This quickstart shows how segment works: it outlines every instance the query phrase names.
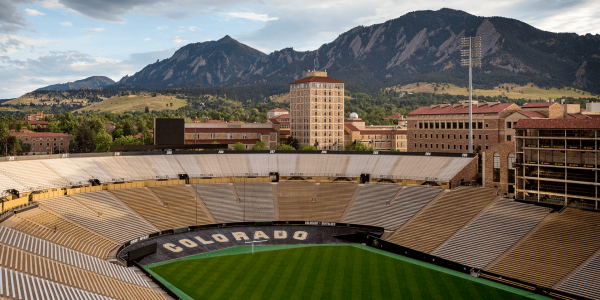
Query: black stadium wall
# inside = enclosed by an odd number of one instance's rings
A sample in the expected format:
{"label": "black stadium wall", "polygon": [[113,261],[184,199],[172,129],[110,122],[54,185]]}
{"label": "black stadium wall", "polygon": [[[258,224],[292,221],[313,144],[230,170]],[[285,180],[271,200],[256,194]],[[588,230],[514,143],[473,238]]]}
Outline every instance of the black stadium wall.
{"label": "black stadium wall", "polygon": [[[348,239],[337,238],[358,233],[369,234],[378,234],[374,227],[369,228],[349,225],[336,226],[336,223],[317,223],[326,225],[289,225],[255,226],[240,226],[205,229],[161,236],[154,238],[140,241],[122,250],[119,254],[119,259],[126,260],[128,253],[155,243],[157,244],[157,251],[137,261],[141,266],[155,263],[189,256],[237,246],[250,246],[249,241],[266,241],[254,244],[260,246],[268,245],[331,244],[348,243]],[[383,232],[381,228],[379,235]]]}

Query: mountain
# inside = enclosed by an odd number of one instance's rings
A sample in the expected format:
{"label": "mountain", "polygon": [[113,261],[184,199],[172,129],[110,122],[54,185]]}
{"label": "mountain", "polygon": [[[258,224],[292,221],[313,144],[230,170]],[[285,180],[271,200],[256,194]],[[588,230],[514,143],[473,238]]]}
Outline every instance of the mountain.
{"label": "mountain", "polygon": [[156,88],[164,88],[178,86],[184,84],[192,83],[202,86],[218,86],[229,85],[237,82],[241,73],[249,68],[258,59],[265,57],[264,53],[238,42],[230,37],[226,36],[217,41],[189,44],[176,51],[172,57],[149,65],[131,77],[125,76],[117,84],[122,85],[141,85]]}
{"label": "mountain", "polygon": [[84,88],[95,89],[101,86],[101,88],[115,84],[115,81],[107,77],[103,76],[93,76],[85,79],[80,80],[72,82],[55,84],[56,85],[51,85],[41,88],[37,89],[37,91],[45,90],[58,91],[75,90],[79,90]]}
{"label": "mountain", "polygon": [[386,22],[366,27],[359,26],[339,35],[334,41],[323,45],[316,50],[300,52],[289,48],[276,51],[267,55],[240,43],[227,36],[220,41],[190,44],[178,50],[171,58],[152,64],[130,77],[125,77],[117,83],[122,86],[139,86],[151,89],[184,86],[204,87],[227,86],[240,86],[262,84],[285,84],[303,77],[309,69],[327,70],[330,77],[345,81],[349,88],[376,90],[384,87],[421,81],[453,83],[464,86],[468,77],[468,71],[460,66],[460,41],[463,37],[480,36],[482,40],[483,67],[474,71],[474,84],[487,87],[510,82],[523,85],[532,82],[542,87],[559,86],[572,86],[600,94],[600,35],[546,32],[514,19],[499,17],[478,17],[459,10],[442,9],[437,11],[416,11]]}

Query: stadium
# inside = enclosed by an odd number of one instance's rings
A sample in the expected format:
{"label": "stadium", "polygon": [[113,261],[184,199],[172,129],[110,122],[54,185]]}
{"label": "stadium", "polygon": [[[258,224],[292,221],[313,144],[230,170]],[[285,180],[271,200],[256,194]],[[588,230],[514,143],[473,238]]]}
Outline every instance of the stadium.
{"label": "stadium", "polygon": [[0,299],[403,299],[600,299],[600,215],[596,212],[568,207],[544,206],[504,199],[494,189],[478,187],[465,180],[477,165],[477,156],[468,154],[428,153],[292,151],[157,151],[12,157],[0,162],[0,187],[3,213],[0,217]]}

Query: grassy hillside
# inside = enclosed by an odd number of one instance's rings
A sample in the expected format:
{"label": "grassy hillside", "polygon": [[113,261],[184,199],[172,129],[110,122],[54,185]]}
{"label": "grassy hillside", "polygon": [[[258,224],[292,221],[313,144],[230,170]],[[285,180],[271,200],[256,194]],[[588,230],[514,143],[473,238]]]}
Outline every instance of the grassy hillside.
{"label": "grassy hillside", "polygon": [[104,112],[121,113],[131,111],[144,111],[146,106],[151,110],[161,111],[166,110],[173,110],[186,106],[186,101],[182,99],[178,99],[174,96],[168,96],[159,94],[154,97],[149,93],[141,93],[138,95],[129,95],[112,97],[77,110],[79,112],[89,111],[98,112]]}
{"label": "grassy hillside", "polygon": [[[561,99],[564,97],[583,98],[593,98],[600,99],[600,96],[591,94],[577,89],[569,88],[558,89],[556,88],[544,89],[530,83],[525,86],[521,86],[511,83],[506,83],[497,86],[492,90],[473,89],[473,96],[486,96],[495,97],[499,96],[506,97],[513,99],[520,99],[520,98],[532,100]],[[410,92],[424,92],[440,94],[461,95],[468,96],[468,89],[451,84],[439,84],[422,82],[418,84],[412,84],[385,89],[390,90]]]}
{"label": "grassy hillside", "polygon": [[[51,92],[53,93],[42,94],[28,93],[22,96],[3,103],[2,104],[12,105],[25,104],[27,105],[31,103],[38,105],[48,105],[73,104],[78,104],[87,105],[90,103],[88,99],[81,97],[82,98],[76,97],[71,98],[67,92]],[[102,99],[106,99],[107,98],[99,97]]]}

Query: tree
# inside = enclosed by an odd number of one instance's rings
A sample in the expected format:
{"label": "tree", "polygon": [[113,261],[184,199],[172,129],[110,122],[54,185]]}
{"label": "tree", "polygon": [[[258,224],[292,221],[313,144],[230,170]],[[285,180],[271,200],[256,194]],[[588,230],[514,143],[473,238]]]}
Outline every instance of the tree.
{"label": "tree", "polygon": [[114,140],[113,143],[113,145],[138,145],[140,144],[140,140],[131,135],[127,135],[129,136],[123,136]]}
{"label": "tree", "polygon": [[290,135],[287,139],[286,142],[287,145],[289,145],[295,149],[297,149],[301,146],[299,146],[299,141],[297,139]]}
{"label": "tree", "polygon": [[[148,106],[146,106],[145,109],[145,113],[149,113],[150,111]],[[155,97],[155,92],[154,95],[153,97]]]}
{"label": "tree", "polygon": [[253,150],[265,150],[268,144],[266,141],[259,141],[250,149]]}
{"label": "tree", "polygon": [[96,149],[95,138],[96,133],[94,131],[90,126],[90,125],[87,121],[82,123],[77,132],[75,136],[73,145],[75,148],[76,152],[85,153],[93,152]]}
{"label": "tree", "polygon": [[128,136],[137,134],[134,132],[134,130],[133,126],[129,120],[125,120],[125,121],[123,124],[123,136]]}
{"label": "tree", "polygon": [[144,130],[141,138],[144,145],[152,145],[154,142],[153,136],[147,128],[144,129]]}
{"label": "tree", "polygon": [[314,146],[305,144],[306,145],[301,145],[298,150],[303,151],[316,150],[316,148]]}
{"label": "tree", "polygon": [[361,140],[357,140],[346,147],[346,150],[349,151],[375,151],[375,148],[373,147],[368,147],[364,145],[363,145]]}
{"label": "tree", "polygon": [[234,150],[239,151],[245,150],[245,145],[240,142],[238,142],[234,144],[233,147]]}
{"label": "tree", "polygon": [[290,145],[284,144],[277,144],[277,150],[296,150],[295,148]]}
{"label": "tree", "polygon": [[106,131],[101,133],[96,136],[96,145],[95,152],[109,152],[110,150],[110,146],[112,145],[113,139],[111,135],[109,135]]}

